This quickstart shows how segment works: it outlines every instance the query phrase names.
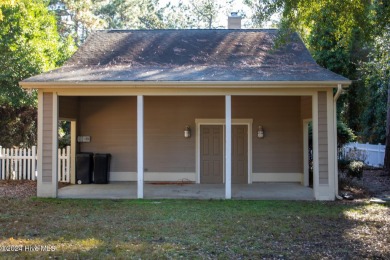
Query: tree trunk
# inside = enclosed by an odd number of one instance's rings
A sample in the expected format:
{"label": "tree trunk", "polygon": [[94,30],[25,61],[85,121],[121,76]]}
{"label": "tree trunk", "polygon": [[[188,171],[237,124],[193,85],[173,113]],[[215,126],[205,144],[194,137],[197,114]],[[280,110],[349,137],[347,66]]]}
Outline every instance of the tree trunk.
{"label": "tree trunk", "polygon": [[77,47],[80,47],[81,43],[79,35],[79,23],[76,19],[74,23],[75,36],[75,40],[74,38]]}
{"label": "tree trunk", "polygon": [[387,102],[387,109],[386,136],[386,143],[384,163],[384,168],[386,172],[386,173],[390,175],[390,80],[388,83],[388,90],[387,95],[388,93]]}
{"label": "tree trunk", "polygon": [[209,16],[208,23],[208,29],[212,29],[212,22],[213,18],[212,14],[210,18]]}

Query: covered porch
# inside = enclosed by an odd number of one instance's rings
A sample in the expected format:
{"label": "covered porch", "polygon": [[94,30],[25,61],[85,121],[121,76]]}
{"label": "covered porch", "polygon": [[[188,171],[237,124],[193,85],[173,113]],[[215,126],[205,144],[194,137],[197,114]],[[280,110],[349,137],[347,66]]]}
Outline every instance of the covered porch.
{"label": "covered porch", "polygon": [[[50,196],[64,198],[151,198],[245,199],[320,200],[334,200],[334,177],[333,122],[333,100],[332,89],[325,89],[319,92],[305,89],[294,91],[283,89],[270,91],[245,89],[224,96],[217,93],[191,89],[190,92],[182,91],[180,96],[172,91],[161,91],[159,95],[134,95],[129,94],[120,96],[103,94],[93,96],[81,91],[68,91],[53,93],[40,93],[41,115],[49,114],[44,119],[53,123],[41,127],[42,152],[49,151],[55,152],[57,145],[57,121],[63,119],[71,119],[72,123],[73,170],[76,152],[109,153],[113,155],[110,173],[110,184],[101,186],[92,184],[71,186],[60,189],[56,186],[56,156],[46,164],[52,166],[38,182],[38,186],[46,188],[38,188],[38,196]],[[308,138],[308,122],[313,122],[313,188],[309,188]],[[192,184],[180,185],[156,185],[149,182],[172,182],[186,179]],[[208,157],[203,153],[206,148],[213,153],[218,145],[219,152],[217,156]],[[88,136],[89,142],[75,143],[78,136]],[[191,130],[191,137],[187,138],[182,134],[187,124]],[[259,138],[258,125],[264,126],[264,136]],[[206,179],[206,173],[212,174],[219,173],[216,179]],[[243,126],[243,134],[236,133],[236,126]],[[75,171],[72,172],[72,183],[76,183]],[[209,134],[205,131],[217,131],[217,134]],[[243,179],[236,178],[238,174],[243,174]],[[235,143],[241,137],[241,144]],[[43,138],[49,134],[51,139]],[[207,164],[209,160],[213,160],[211,164]]]}
{"label": "covered porch", "polygon": [[[255,200],[314,200],[313,189],[303,186],[299,183],[284,183],[263,183],[241,184],[232,184],[232,199]],[[225,199],[225,184],[184,184],[144,183],[144,199]],[[71,185],[58,189],[58,198],[64,198],[95,199],[137,199],[137,182],[112,182],[106,185],[93,184],[85,185]]]}

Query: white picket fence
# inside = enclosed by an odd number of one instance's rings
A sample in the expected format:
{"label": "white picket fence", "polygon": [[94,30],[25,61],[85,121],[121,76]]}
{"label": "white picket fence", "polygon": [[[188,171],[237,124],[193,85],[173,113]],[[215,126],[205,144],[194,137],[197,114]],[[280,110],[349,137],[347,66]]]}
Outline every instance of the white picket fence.
{"label": "white picket fence", "polygon": [[[37,162],[38,158],[36,146],[31,146],[33,147],[28,149],[24,148],[23,149],[13,148],[3,148],[0,145],[0,180],[36,180],[38,174],[37,169]],[[70,182],[70,146],[66,146],[68,147],[62,149],[58,149],[58,180],[61,182]]]}
{"label": "white picket fence", "polygon": [[58,181],[61,182],[70,182],[70,172],[71,166],[70,168],[71,162],[71,157],[70,159],[71,152],[71,148],[70,146],[66,146],[68,147],[62,149],[58,149]]}
{"label": "white picket fence", "polygon": [[367,143],[365,144],[355,142],[353,143],[349,143],[343,146],[343,153],[345,154],[355,149],[364,153],[366,158],[365,159],[364,163],[367,165],[377,167],[383,167],[384,163],[385,149],[385,145],[378,144],[376,145]]}

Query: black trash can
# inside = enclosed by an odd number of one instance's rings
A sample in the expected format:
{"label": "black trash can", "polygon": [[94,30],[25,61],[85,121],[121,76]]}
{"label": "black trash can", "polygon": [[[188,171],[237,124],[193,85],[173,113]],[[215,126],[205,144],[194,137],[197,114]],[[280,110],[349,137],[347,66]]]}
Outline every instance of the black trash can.
{"label": "black trash can", "polygon": [[94,183],[99,184],[107,184],[109,181],[110,161],[111,159],[111,154],[95,154],[94,159]]}
{"label": "black trash can", "polygon": [[88,153],[84,152],[86,153],[78,153],[76,156],[76,183],[79,184],[88,184],[92,182],[93,164],[93,153]]}

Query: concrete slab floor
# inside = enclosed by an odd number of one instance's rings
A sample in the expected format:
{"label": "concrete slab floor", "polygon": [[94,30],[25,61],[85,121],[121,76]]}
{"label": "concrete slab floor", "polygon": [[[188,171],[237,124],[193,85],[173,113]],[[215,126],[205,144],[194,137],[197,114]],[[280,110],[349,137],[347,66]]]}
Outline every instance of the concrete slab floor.
{"label": "concrete slab floor", "polygon": [[[298,183],[255,183],[251,184],[232,184],[232,199],[269,200],[314,200],[313,190]],[[144,183],[144,199],[225,199],[225,188],[224,184],[156,184]],[[137,199],[137,187],[136,182],[113,182],[109,184],[97,184],[71,185],[58,189],[58,198],[76,198],[99,199]]]}

